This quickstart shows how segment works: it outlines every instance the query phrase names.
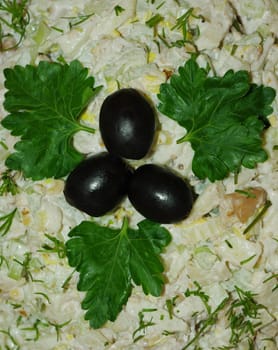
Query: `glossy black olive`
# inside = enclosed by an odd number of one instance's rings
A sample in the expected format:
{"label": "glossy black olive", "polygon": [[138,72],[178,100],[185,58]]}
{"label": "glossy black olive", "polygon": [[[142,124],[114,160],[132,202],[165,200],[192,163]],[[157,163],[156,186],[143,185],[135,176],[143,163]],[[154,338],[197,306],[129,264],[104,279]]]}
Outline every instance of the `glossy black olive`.
{"label": "glossy black olive", "polygon": [[64,191],[65,197],[68,203],[80,210],[83,211],[92,216],[101,216],[111,211],[116,208],[127,194],[127,186],[132,173],[132,168],[121,158],[110,154],[106,152],[103,152],[86,159],[82,162],[71,172],[66,180]]}
{"label": "glossy black olive", "polygon": [[141,159],[148,153],[153,143],[155,132],[155,117],[154,110],[145,97],[135,89],[131,88],[124,88],[126,89],[121,89],[110,95],[105,99],[101,107],[100,113],[99,124],[101,135],[104,143],[108,151],[121,157],[131,159]]}
{"label": "glossy black olive", "polygon": [[135,209],[145,217],[153,221],[161,223],[174,223],[182,220],[188,216],[192,207],[194,199],[193,193],[190,187],[184,179],[172,171],[165,167],[153,164],[146,164],[136,169],[132,176],[129,184],[128,197]]}

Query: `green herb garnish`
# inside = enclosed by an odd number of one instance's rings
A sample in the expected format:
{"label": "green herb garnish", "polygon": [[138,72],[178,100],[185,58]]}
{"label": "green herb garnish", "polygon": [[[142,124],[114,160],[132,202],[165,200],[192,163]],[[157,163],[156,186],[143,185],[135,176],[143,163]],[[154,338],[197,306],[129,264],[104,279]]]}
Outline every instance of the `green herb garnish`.
{"label": "green herb garnish", "polygon": [[186,297],[193,296],[191,295],[199,297],[203,303],[209,315],[211,312],[211,308],[208,302],[209,302],[209,297],[202,289],[201,285],[196,281],[194,281],[194,285],[198,288],[194,290],[191,290],[187,289],[184,294],[185,294]]}
{"label": "green herb garnish", "polygon": [[201,286],[196,282],[194,282],[197,287],[197,290],[187,290],[185,294],[187,296],[193,295],[200,298],[206,308],[207,313],[207,317],[196,324],[196,331],[195,336],[181,349],[183,350],[188,349],[191,345],[195,344],[198,349],[198,340],[206,333],[208,332],[210,328],[216,325],[219,319],[219,314],[225,312],[222,316],[226,321],[231,332],[229,342],[229,344],[219,348],[212,348],[215,349],[233,349],[243,341],[247,341],[249,344],[253,343],[253,338],[257,330],[263,326],[260,317],[260,311],[264,310],[271,316],[273,321],[275,319],[264,305],[257,303],[254,297],[257,295],[249,291],[243,290],[237,286],[235,286],[235,290],[228,297],[224,298],[220,304],[212,311],[208,304],[209,296],[204,293]]}
{"label": "green herb garnish", "polygon": [[244,229],[243,234],[247,234],[255,225],[256,224],[260,221],[267,211],[268,209],[272,204],[270,200],[267,200],[260,212],[258,214],[250,224]]}
{"label": "green herb garnish", "polygon": [[174,297],[166,300],[166,306],[169,316],[170,319],[173,319],[174,311],[174,307],[176,306],[176,302],[175,304],[177,298],[179,297],[177,296]]}
{"label": "green herb garnish", "polygon": [[213,311],[209,313],[207,318],[199,322],[197,329],[198,329],[195,335],[182,349],[182,350],[186,350],[187,349],[193,344],[199,340],[199,338],[203,336],[208,330],[211,327],[215,325],[218,319],[220,312],[225,308],[228,303],[230,297],[226,297],[228,298],[223,299],[217,307]]}
{"label": "green herb garnish", "polygon": [[39,325],[43,324],[42,323],[39,319],[36,319],[36,320],[32,326],[33,327],[28,327],[22,328],[23,331],[34,332],[34,337],[32,338],[26,338],[26,340],[31,341],[38,341],[38,338],[39,340],[41,334],[39,329]]}
{"label": "green herb garnish", "polygon": [[[0,3],[0,51],[4,51],[14,49],[19,46],[25,36],[26,28],[30,21],[30,16],[28,10],[28,0],[16,1],[18,0],[2,0]],[[5,47],[3,40],[9,37],[15,39],[15,43]]]}
{"label": "green herb garnish", "polygon": [[156,10],[158,10],[162,7],[163,7],[166,2],[167,1],[162,1],[156,8]]}
{"label": "green herb garnish", "polygon": [[[151,309],[142,309],[138,314],[139,320],[139,324],[138,328],[134,331],[132,335],[134,343],[144,337],[145,333],[147,328],[155,325],[156,324],[152,321],[152,317],[150,320],[146,321],[144,315],[145,317],[145,313],[151,313],[157,311],[157,309],[153,308],[149,308]],[[141,333],[140,335],[136,335],[139,333]]]}
{"label": "green herb garnish", "polygon": [[194,28],[190,25],[190,21],[192,18],[199,19],[205,22],[205,18],[201,15],[195,15],[194,13],[195,9],[193,8],[189,8],[185,13],[176,19],[176,24],[170,29],[173,30],[181,30],[183,38],[172,43],[173,48],[174,47],[184,47],[185,44],[188,43],[192,44],[197,52],[198,52],[198,50],[194,43],[194,42],[200,35],[200,30],[198,25],[197,24]]}
{"label": "green herb garnish", "polygon": [[19,191],[18,187],[16,183],[13,175],[12,175],[10,170],[5,170],[7,171],[3,172],[0,178],[0,197],[9,193],[13,195],[16,195]]}
{"label": "green herb garnish", "polygon": [[8,268],[9,268],[9,264],[7,258],[5,256],[1,255],[0,256],[0,268],[3,264],[4,262],[6,266]]}
{"label": "green herb garnish", "polygon": [[[276,280],[278,283],[278,273],[276,274],[274,274],[269,277],[262,282],[265,283],[273,279],[277,279]],[[274,292],[277,288],[278,290],[278,284],[277,282],[276,285],[272,288],[272,292]],[[1,262],[0,265],[1,267]]]}
{"label": "green herb garnish", "polygon": [[240,34],[244,35],[246,34],[245,31],[243,24],[240,17],[237,14],[236,16],[232,23],[232,27],[236,29]]}
{"label": "green herb garnish", "polygon": [[31,271],[33,267],[32,264],[33,263],[32,252],[27,252],[24,254],[24,258],[23,261],[20,261],[16,259],[14,259],[15,262],[21,266],[22,266],[21,275],[21,277],[25,279],[27,283],[29,281],[36,282],[43,282],[42,280],[38,280],[33,278]]}
{"label": "green herb garnish", "polygon": [[8,146],[7,145],[4,141],[0,140],[0,145],[4,150],[8,150]]}
{"label": "green herb garnish", "polygon": [[45,299],[47,300],[48,304],[51,304],[50,300],[48,295],[42,292],[36,292],[33,294],[41,296]]}
{"label": "green herb garnish", "polygon": [[62,259],[66,257],[66,250],[64,242],[63,242],[55,237],[48,234],[45,234],[46,238],[53,243],[53,245],[45,244],[42,245],[43,250],[38,250],[38,252],[54,253],[58,253],[57,254],[60,259]]}
{"label": "green herb garnish", "polygon": [[229,248],[233,248],[232,244],[227,240],[225,240],[225,242]]}
{"label": "green herb garnish", "polygon": [[145,23],[148,27],[153,28],[157,26],[164,18],[165,17],[163,17],[159,14],[155,14],[155,15],[150,18],[150,19],[145,22]]}
{"label": "green herb garnish", "polygon": [[188,40],[188,22],[190,18],[191,17],[200,18],[193,14],[194,8],[190,8],[190,9],[186,11],[183,15],[177,18],[176,23],[171,29],[172,30],[173,30],[177,29],[182,31],[184,41]]}
{"label": "green herb garnish", "polygon": [[243,265],[251,261],[252,259],[256,257],[256,254],[253,254],[253,255],[241,261],[240,260],[240,265]]}
{"label": "green herb garnish", "polygon": [[13,211],[5,215],[0,217],[0,236],[5,236],[9,231],[13,221],[15,214],[17,210],[16,207]]}
{"label": "green herb garnish", "polygon": [[248,198],[256,198],[255,192],[254,194],[252,191],[248,191],[236,189],[235,192],[243,195],[247,197]]}
{"label": "green herb garnish", "polygon": [[265,306],[256,302],[254,298],[255,294],[249,291],[245,291],[236,286],[235,285],[235,289],[237,294],[237,298],[233,300],[228,310],[227,315],[230,325],[231,330],[230,343],[236,345],[241,341],[244,336],[253,337],[257,328],[257,327],[261,325],[261,321],[259,319],[259,311],[266,308]]}
{"label": "green herb garnish", "polygon": [[51,326],[53,326],[56,332],[56,337],[57,343],[61,338],[61,329],[69,324],[72,320],[69,320],[60,324],[47,321],[49,322],[47,323]]}
{"label": "green herb garnish", "polygon": [[273,111],[271,104],[275,96],[275,90],[270,87],[259,86],[250,82],[248,71],[237,71],[230,70],[222,77],[208,77],[208,70],[199,67],[194,56],[178,69],[178,74],[172,76],[169,83],[163,83],[160,88],[160,92],[158,96],[160,100],[159,109],[163,114],[176,121],[187,130],[185,136],[177,141],[179,143],[189,141],[195,153],[192,162],[192,169],[196,176],[202,179],[207,178],[211,181],[220,180],[226,177],[231,172],[236,173],[242,165],[247,168],[254,168],[258,162],[264,162],[267,158],[267,154],[262,147],[262,140],[261,136],[264,126],[261,116],[265,117]]}
{"label": "green herb garnish", "polygon": [[93,13],[89,13],[91,14],[80,14],[77,16],[71,16],[61,17],[64,19],[69,19],[69,26],[70,30],[74,27],[75,27],[81,24],[87,20],[95,14]]}
{"label": "green herb garnish", "polygon": [[64,30],[60,28],[55,26],[51,26],[50,28],[58,32],[63,33],[64,33]]}
{"label": "green herb garnish", "polygon": [[75,60],[69,64],[53,63],[41,61],[38,66],[17,66],[4,70],[5,79],[5,86],[8,90],[5,96],[4,107],[10,114],[2,120],[2,125],[11,131],[12,135],[21,136],[21,140],[16,143],[14,152],[7,158],[6,163],[8,168],[22,171],[25,176],[34,180],[52,177],[59,178],[68,174],[85,156],[73,148],[72,138],[75,133],[82,130],[93,133],[95,130],[79,123],[80,116],[91,100],[98,92],[100,87],[94,88],[94,77],[87,77],[88,69],[83,67],[80,62]]}
{"label": "green herb garnish", "polygon": [[[20,350],[20,346],[16,339],[11,333],[10,329],[6,330],[4,329],[0,329],[0,333],[5,335],[10,341],[12,348]],[[7,346],[6,349],[9,349]]]}
{"label": "green herb garnish", "polygon": [[121,7],[120,5],[116,5],[114,8],[114,9],[116,16],[118,16],[123,12],[125,11],[125,8]]}
{"label": "green herb garnish", "polygon": [[93,222],[85,221],[69,232],[70,239],[66,242],[67,254],[70,266],[75,267],[80,274],[77,287],[79,291],[85,291],[86,295],[82,303],[82,309],[87,310],[85,317],[93,328],[99,328],[108,320],[114,321],[131,294],[132,286],[132,281],[137,285],[141,285],[145,294],[160,296],[164,285],[163,266],[159,255],[169,243],[171,239],[169,232],[158,224],[147,220],[140,222],[137,230],[129,228],[126,217],[123,222],[122,228],[117,229],[101,226]]}

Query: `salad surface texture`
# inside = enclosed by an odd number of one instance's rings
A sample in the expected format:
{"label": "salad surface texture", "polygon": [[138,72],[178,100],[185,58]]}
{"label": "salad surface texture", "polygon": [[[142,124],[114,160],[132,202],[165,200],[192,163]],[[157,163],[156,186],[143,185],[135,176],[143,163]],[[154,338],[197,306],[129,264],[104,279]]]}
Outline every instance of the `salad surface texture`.
{"label": "salad surface texture", "polygon": [[[278,36],[278,1],[274,0],[61,0],[0,0],[0,350],[271,350],[278,350]],[[103,154],[117,164],[104,163],[102,172],[115,172],[115,177],[102,182],[97,170],[90,176],[79,170],[84,179],[94,178],[94,184],[79,183],[87,202],[79,202],[78,171],[69,185],[68,177],[85,159]],[[129,194],[128,183],[147,163],[149,168],[166,169],[167,190],[155,171],[135,182]],[[125,118],[127,129],[117,130],[117,120],[108,125],[115,109],[120,123],[128,102],[136,106],[135,119]],[[107,154],[106,141],[112,154],[116,147],[125,152],[123,137],[129,138],[134,123],[134,136],[130,142],[131,160]],[[169,205],[169,211],[145,206],[148,197],[164,209],[163,197],[176,203]],[[91,192],[101,185],[106,197],[88,195],[88,185]],[[89,215],[91,198],[97,198],[95,217]],[[184,191],[182,214],[177,214],[180,192]],[[113,100],[123,90],[121,104]],[[138,110],[148,114],[143,122]],[[124,93],[135,93],[134,102]],[[151,217],[159,218],[160,223],[147,219]]]}

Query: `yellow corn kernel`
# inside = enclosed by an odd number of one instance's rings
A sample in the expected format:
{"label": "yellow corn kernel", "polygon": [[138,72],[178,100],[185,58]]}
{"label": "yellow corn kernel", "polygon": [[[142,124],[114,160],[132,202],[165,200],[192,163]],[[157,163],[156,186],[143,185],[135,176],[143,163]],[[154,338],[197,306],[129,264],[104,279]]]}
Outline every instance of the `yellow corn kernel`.
{"label": "yellow corn kernel", "polygon": [[107,93],[111,94],[112,93],[118,90],[118,82],[115,80],[108,80],[107,83],[107,87],[106,89]]}
{"label": "yellow corn kernel", "polygon": [[153,63],[156,57],[156,54],[153,52],[149,52],[148,57],[148,61],[149,63]]}
{"label": "yellow corn kernel", "polygon": [[87,112],[84,112],[81,116],[81,120],[92,123],[94,122],[96,115],[92,113],[90,113],[86,111]]}

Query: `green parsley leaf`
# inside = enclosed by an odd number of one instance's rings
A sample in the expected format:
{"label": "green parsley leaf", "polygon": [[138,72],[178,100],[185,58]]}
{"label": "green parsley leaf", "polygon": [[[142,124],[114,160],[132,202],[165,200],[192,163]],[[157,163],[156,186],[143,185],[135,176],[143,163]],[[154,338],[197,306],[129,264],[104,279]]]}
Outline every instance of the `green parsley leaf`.
{"label": "green parsley leaf", "polygon": [[52,177],[59,178],[68,174],[84,157],[81,153],[74,149],[72,142],[72,136],[78,131],[84,130],[92,133],[96,130],[80,124],[78,120],[81,114],[94,96],[99,91],[100,87],[94,88],[94,77],[87,77],[88,69],[83,67],[79,61],[75,60],[69,64],[53,63],[41,61],[38,66],[28,65],[24,67],[18,65],[13,68],[4,69],[5,81],[5,86],[8,90],[5,95],[4,107],[10,114],[3,119],[2,125],[11,131],[12,135],[21,136],[21,140],[16,143],[14,152],[7,158],[6,163],[8,168],[22,171],[25,176],[34,180]]}
{"label": "green parsley leaf", "polygon": [[170,235],[168,231],[156,223],[145,220],[138,224],[138,230],[128,228],[128,219],[124,219],[122,228],[117,229],[101,226],[94,222],[84,221],[69,232],[70,239],[66,242],[66,250],[69,264],[80,273],[77,287],[79,291],[85,291],[86,295],[82,303],[82,309],[87,310],[85,317],[93,328],[100,328],[107,320],[114,321],[126,303],[132,291],[132,280],[138,285],[142,285],[144,292],[157,296],[161,294],[164,285],[163,272],[163,266],[160,259],[159,254],[170,241]]}
{"label": "green parsley leaf", "polygon": [[178,69],[178,74],[172,76],[169,83],[162,83],[158,96],[160,102],[158,107],[160,111],[186,129],[186,135],[176,142],[189,141],[195,153],[193,158],[192,169],[196,176],[202,179],[208,178],[211,182],[225,178],[231,172],[237,173],[242,165],[247,168],[254,168],[258,162],[264,162],[267,158],[267,154],[262,148],[262,141],[261,134],[264,127],[263,119],[272,112],[271,104],[275,97],[275,90],[269,87],[260,86],[250,83],[248,71],[237,71],[230,70],[222,77],[208,77],[208,71],[198,66],[195,58],[191,58],[184,65]]}
{"label": "green parsley leaf", "polygon": [[163,272],[164,268],[158,255],[164,250],[162,249],[170,243],[170,236],[164,228],[148,220],[144,220],[138,224],[139,230],[133,230],[129,229],[129,239],[131,256],[130,257],[130,267],[132,279],[137,285],[141,285],[145,294],[151,294],[155,296],[161,295],[164,284]]}

